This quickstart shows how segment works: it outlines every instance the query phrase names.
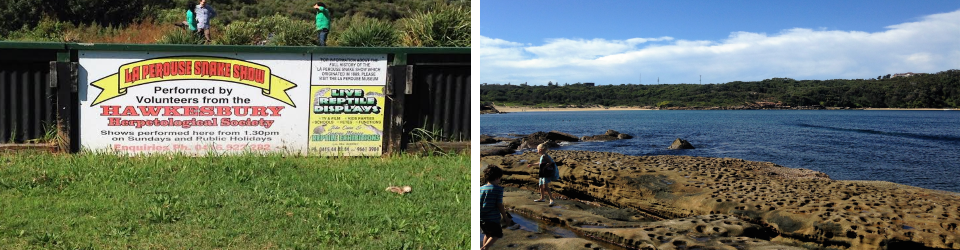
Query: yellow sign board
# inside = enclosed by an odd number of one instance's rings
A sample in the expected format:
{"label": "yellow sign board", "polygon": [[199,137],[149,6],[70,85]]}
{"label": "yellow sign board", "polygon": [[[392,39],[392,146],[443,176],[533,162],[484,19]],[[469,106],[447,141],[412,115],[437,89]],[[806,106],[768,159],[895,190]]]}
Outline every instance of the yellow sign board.
{"label": "yellow sign board", "polygon": [[384,102],[383,86],[311,86],[311,111],[309,119],[309,141],[308,146],[311,153],[327,156],[376,156],[382,153],[383,120]]}
{"label": "yellow sign board", "polygon": [[242,60],[228,58],[193,56],[177,56],[175,57],[157,58],[129,63],[121,66],[116,74],[109,75],[90,84],[103,90],[90,105],[93,106],[116,97],[125,95],[128,88],[164,81],[196,79],[229,82],[258,88],[262,89],[263,95],[295,107],[293,102],[285,91],[297,86],[285,79],[271,74],[270,67]]}

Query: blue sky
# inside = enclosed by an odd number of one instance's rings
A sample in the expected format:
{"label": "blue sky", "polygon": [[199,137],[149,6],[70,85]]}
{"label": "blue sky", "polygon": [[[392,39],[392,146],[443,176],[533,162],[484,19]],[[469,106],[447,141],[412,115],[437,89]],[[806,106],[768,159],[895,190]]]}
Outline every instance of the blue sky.
{"label": "blue sky", "polygon": [[599,84],[637,83],[642,74],[642,84],[668,83],[698,83],[699,75],[703,75],[703,83],[721,83],[738,80],[753,81],[776,77],[789,77],[797,79],[875,78],[879,75],[907,72],[933,73],[949,69],[960,69],[960,1],[639,1],[597,1],[535,0],[513,1],[475,0],[473,11],[480,17],[472,21],[480,31],[473,41],[474,68],[481,83],[527,83],[540,85],[552,82],[595,82]]}

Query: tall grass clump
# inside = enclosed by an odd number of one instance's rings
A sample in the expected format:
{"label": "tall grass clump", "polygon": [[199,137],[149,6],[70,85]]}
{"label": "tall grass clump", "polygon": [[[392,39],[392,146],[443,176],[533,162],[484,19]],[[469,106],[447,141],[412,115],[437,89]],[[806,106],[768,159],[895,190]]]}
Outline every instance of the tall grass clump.
{"label": "tall grass clump", "polygon": [[263,44],[272,45],[297,46],[302,46],[315,45],[316,37],[315,29],[313,24],[305,20],[293,20],[288,17],[277,14],[272,16],[262,18],[256,21],[256,25],[258,30],[258,34]]}
{"label": "tall grass clump", "polygon": [[237,21],[226,26],[221,34],[215,38],[215,44],[236,45],[252,45],[257,43],[258,33],[257,25],[254,23],[243,21]]}
{"label": "tall grass clump", "polygon": [[316,45],[317,35],[314,24],[310,22],[302,20],[293,20],[286,18],[281,21],[276,23],[271,29],[266,29],[264,30],[275,34],[275,36],[267,42],[268,45],[285,46],[307,46]]}
{"label": "tall grass clump", "polygon": [[200,40],[195,33],[187,29],[175,29],[177,30],[172,30],[163,35],[160,39],[157,40],[156,44],[199,44]]}
{"label": "tall grass clump", "polygon": [[337,46],[370,47],[391,47],[398,45],[398,33],[395,27],[389,22],[373,18],[369,18],[359,15],[355,15],[349,19],[349,26],[344,29],[337,37]]}
{"label": "tall grass clump", "polygon": [[400,41],[403,46],[420,47],[470,47],[470,10],[459,5],[439,4],[432,11],[416,14],[412,17],[400,20],[400,22],[403,32],[400,37]]}
{"label": "tall grass clump", "polygon": [[235,45],[266,45],[289,46],[308,46],[316,44],[316,33],[313,24],[305,20],[293,20],[288,17],[280,15],[273,15],[249,22],[243,21],[235,21],[225,27],[221,35],[216,38],[216,44]]}

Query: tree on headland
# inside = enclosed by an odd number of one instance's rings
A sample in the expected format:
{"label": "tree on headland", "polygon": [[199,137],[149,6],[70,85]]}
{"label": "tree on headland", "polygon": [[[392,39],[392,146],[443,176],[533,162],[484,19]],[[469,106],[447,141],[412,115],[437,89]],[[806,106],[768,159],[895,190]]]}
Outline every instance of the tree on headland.
{"label": "tree on headland", "polygon": [[595,105],[628,106],[715,107],[730,107],[743,105],[747,103],[779,103],[784,106],[805,106],[820,105],[830,107],[871,108],[960,108],[960,70],[949,70],[932,74],[921,74],[905,77],[870,79],[797,80],[789,78],[776,78],[749,82],[737,81],[719,84],[602,85],[594,87],[588,87],[580,83],[566,84],[560,89],[547,86],[518,86],[490,84],[481,87],[481,100],[488,101],[516,103],[522,105]]}

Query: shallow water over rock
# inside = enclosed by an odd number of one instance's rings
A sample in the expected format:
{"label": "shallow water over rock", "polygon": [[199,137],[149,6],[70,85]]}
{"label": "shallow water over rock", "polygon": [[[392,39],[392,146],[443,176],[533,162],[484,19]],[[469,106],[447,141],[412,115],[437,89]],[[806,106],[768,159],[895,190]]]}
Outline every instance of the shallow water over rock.
{"label": "shallow water over rock", "polygon": [[[960,182],[955,179],[960,173],[956,165],[960,158],[960,111],[873,111],[851,110],[840,111],[750,110],[746,111],[606,111],[584,112],[528,112],[479,117],[481,133],[497,136],[557,130],[578,136],[600,134],[609,129],[633,135],[633,139],[598,142],[581,142],[562,145],[560,149],[623,153],[629,155],[677,155],[715,157],[728,157],[756,161],[771,162],[788,167],[810,169],[823,172],[837,180],[879,180],[932,189],[960,192]],[[685,150],[667,150],[667,146],[677,138],[688,140],[697,149]]]}

